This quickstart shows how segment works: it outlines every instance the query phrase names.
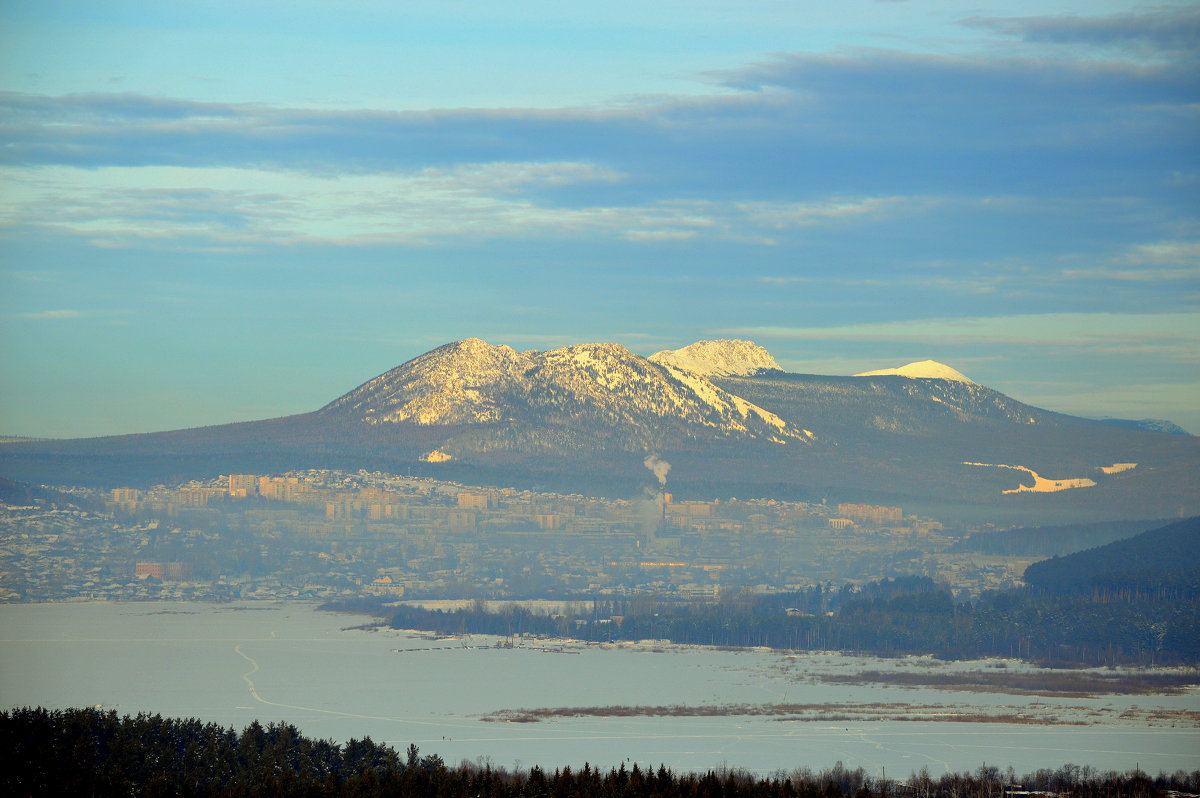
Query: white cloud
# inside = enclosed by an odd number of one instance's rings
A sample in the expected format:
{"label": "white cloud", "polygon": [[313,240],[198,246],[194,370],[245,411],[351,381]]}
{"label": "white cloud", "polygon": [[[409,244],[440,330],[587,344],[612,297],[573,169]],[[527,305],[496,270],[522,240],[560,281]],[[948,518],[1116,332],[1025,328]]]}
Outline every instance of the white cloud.
{"label": "white cloud", "polygon": [[1049,345],[1060,346],[1090,346],[1157,342],[1200,347],[1200,325],[1195,314],[1185,313],[1140,314],[1134,313],[1057,313],[1053,314],[1028,314],[988,317],[926,319],[826,327],[790,327],[776,326],[744,327],[722,330],[721,334],[787,340],[891,341],[922,343]]}
{"label": "white cloud", "polygon": [[16,314],[12,317],[19,319],[26,320],[54,320],[80,318],[88,314],[80,310],[64,309],[31,312]]}
{"label": "white cloud", "polygon": [[1068,269],[1056,274],[1059,278],[1069,280],[1090,280],[1101,279],[1125,282],[1139,282],[1158,283],[1164,281],[1187,280],[1200,280],[1200,265],[1189,268],[1159,269],[1116,269],[1108,268],[1086,269]]}
{"label": "white cloud", "polygon": [[1128,262],[1137,264],[1146,263],[1152,263],[1156,264],[1167,263],[1179,264],[1183,263],[1190,264],[1194,267],[1200,267],[1200,242],[1192,241],[1162,241],[1133,246],[1126,254],[1125,258]]}
{"label": "white cloud", "polygon": [[669,241],[688,240],[696,237],[698,233],[694,230],[631,230],[624,235],[626,239],[632,241]]}
{"label": "white cloud", "polygon": [[65,167],[21,167],[5,169],[6,188],[0,198],[0,224],[48,229],[87,237],[97,247],[120,247],[149,242],[179,248],[225,249],[263,244],[427,244],[451,238],[551,237],[569,235],[613,236],[640,243],[700,238],[768,244],[774,242],[757,231],[825,225],[925,207],[929,201],[899,197],[838,197],[815,203],[669,200],[634,206],[565,206],[534,198],[536,191],[624,181],[621,173],[590,163],[501,162],[421,169],[407,172],[323,176],[309,173],[240,168],[116,167],[88,170]]}
{"label": "white cloud", "polygon": [[756,202],[740,203],[736,206],[744,215],[747,222],[760,226],[780,229],[810,226],[845,219],[867,216],[879,216],[892,211],[926,210],[938,204],[939,200],[934,198],[913,196],[855,198],[837,197],[818,202],[799,203],[777,202]]}

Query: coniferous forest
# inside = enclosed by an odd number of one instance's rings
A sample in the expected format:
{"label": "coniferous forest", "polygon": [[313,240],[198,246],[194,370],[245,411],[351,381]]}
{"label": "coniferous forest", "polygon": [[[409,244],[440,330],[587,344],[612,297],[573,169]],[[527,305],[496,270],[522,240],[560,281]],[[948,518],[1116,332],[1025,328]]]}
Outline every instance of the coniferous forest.
{"label": "coniferous forest", "polygon": [[431,798],[517,798],[523,796],[570,798],[655,796],[659,798],[758,797],[789,798],[908,795],[923,798],[998,796],[1015,791],[1084,798],[1122,796],[1153,798],[1200,792],[1200,771],[1153,775],[1138,771],[1105,773],[1070,765],[1022,775],[985,765],[973,772],[932,776],[924,771],[889,781],[839,764],[819,772],[801,766],[762,777],[726,766],[703,773],[676,773],[666,768],[565,766],[550,771],[539,767],[511,770],[485,763],[449,765],[436,755],[422,756],[414,744],[402,753],[367,738],[340,743],[307,738],[292,724],[253,722],[241,732],[193,719],[170,719],[156,715],[118,716],[115,712],[92,709],[53,710],[26,708],[0,713],[0,748],[8,754],[9,763],[0,772],[0,792],[7,796],[228,796],[250,798],[265,796],[416,796]]}
{"label": "coniferous forest", "polygon": [[408,605],[375,609],[389,618],[392,628],[425,630],[445,634],[546,635],[597,641],[659,639],[684,644],[728,646],[761,646],[791,650],[838,650],[886,655],[927,653],[954,660],[994,656],[1020,658],[1043,663],[1127,664],[1162,665],[1200,662],[1200,602],[1191,589],[1168,600],[1137,592],[1134,587],[1114,586],[1107,590],[1051,594],[1028,590],[992,594],[969,602],[956,602],[948,591],[923,578],[905,578],[840,589],[814,588],[802,592],[761,596],[740,596],[715,604],[694,604],[642,598],[594,601],[589,612],[575,615],[543,615],[515,606],[498,613],[474,606],[448,612]]}

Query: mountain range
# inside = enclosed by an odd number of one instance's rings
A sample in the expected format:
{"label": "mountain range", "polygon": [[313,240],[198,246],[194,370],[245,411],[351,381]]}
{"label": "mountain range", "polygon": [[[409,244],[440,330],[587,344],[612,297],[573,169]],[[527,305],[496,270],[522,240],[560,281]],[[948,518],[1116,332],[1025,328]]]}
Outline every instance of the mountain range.
{"label": "mountain range", "polygon": [[[777,443],[811,438],[772,413],[718,387],[701,372],[675,365],[668,352],[645,359],[616,344],[583,344],[542,352],[521,352],[473,338],[441,346],[370,381],[317,411],[322,415],[375,426],[400,423],[446,427],[466,425],[472,429],[465,437],[450,438],[443,448],[457,455],[483,450],[554,451],[560,448],[638,451],[654,451],[674,439],[713,437],[764,439]],[[731,358],[720,358],[722,374],[748,373]]]}
{"label": "mountain range", "polygon": [[763,347],[747,341],[705,341],[643,357],[617,344],[583,344],[545,351],[519,351],[472,338],[439,347],[376,377],[313,412],[283,418],[168,432],[56,441],[11,441],[0,444],[0,475],[49,484],[137,484],[236,472],[268,473],[314,467],[386,470],[482,483],[631,496],[650,476],[641,463],[651,453],[672,463],[670,490],[681,496],[748,496],[886,504],[938,516],[1050,522],[1200,514],[1200,439],[1124,424],[1087,420],[1032,407],[975,382],[947,365],[928,361],[846,377],[787,373]]}

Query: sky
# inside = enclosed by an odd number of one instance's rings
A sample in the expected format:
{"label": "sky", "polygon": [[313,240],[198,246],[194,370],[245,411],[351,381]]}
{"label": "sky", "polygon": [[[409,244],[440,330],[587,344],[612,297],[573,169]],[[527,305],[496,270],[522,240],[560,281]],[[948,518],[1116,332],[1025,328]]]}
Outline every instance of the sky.
{"label": "sky", "polygon": [[933,358],[1028,404],[1089,417],[1165,418],[1200,434],[1200,125],[1200,8],[1189,2],[1142,3],[1076,0],[982,2],[747,0],[740,2],[489,2],[0,0],[0,435],[78,437],[191,427],[308,412],[434,346],[472,336],[526,350],[610,340],[643,355],[705,339],[744,338],[765,346],[788,371],[845,375]]}

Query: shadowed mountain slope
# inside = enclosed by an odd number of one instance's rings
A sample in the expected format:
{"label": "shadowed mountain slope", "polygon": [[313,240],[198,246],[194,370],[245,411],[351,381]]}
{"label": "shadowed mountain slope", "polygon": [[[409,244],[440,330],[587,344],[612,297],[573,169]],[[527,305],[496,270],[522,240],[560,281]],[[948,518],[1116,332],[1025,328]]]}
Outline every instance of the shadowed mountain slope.
{"label": "shadowed mountain slope", "polygon": [[[1199,513],[1200,439],[1101,423],[1041,410],[966,380],[889,375],[840,378],[769,371],[770,354],[748,342],[710,342],[680,350],[695,370],[641,357],[615,344],[586,344],[542,352],[522,352],[470,338],[437,348],[375,378],[314,412],[284,418],[169,432],[62,441],[23,441],[0,444],[0,475],[46,483],[130,484],[237,472],[270,473],[299,468],[366,468],[481,482],[627,495],[649,476],[640,462],[650,452],[672,461],[671,489],[680,496],[757,496],[902,505],[907,511],[1045,523]],[[1087,487],[1039,493],[1067,481]]]}
{"label": "shadowed mountain slope", "polygon": [[1192,597],[1200,595],[1200,517],[1193,517],[1141,533],[1136,536],[1065,556],[1048,559],[1029,565],[1023,578],[1034,589],[1057,593],[1103,588],[1139,589],[1167,587],[1188,592]]}
{"label": "shadowed mountain slope", "polygon": [[952,545],[947,551],[964,553],[973,552],[993,555],[1046,557],[1061,556],[1134,536],[1146,531],[1166,526],[1171,521],[1157,519],[1153,520],[1125,520],[1056,526],[1024,527],[975,534]]}

